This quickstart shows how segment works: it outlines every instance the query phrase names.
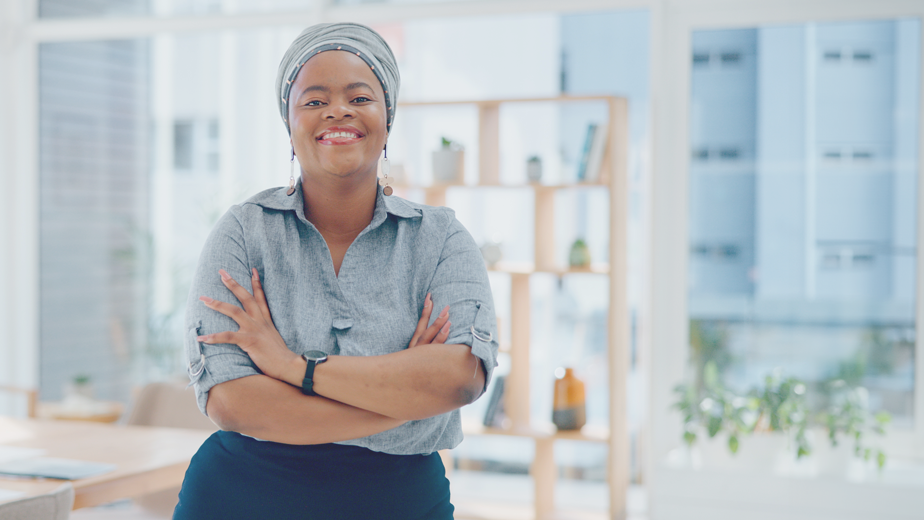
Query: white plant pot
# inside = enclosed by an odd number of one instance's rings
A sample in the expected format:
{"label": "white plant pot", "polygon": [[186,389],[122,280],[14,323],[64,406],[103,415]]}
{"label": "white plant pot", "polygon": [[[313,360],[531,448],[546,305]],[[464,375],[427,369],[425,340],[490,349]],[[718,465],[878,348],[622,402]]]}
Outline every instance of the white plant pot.
{"label": "white plant pot", "polygon": [[464,150],[450,150],[443,149],[433,152],[433,175],[435,184],[443,184],[462,183],[464,179]]}
{"label": "white plant pot", "polygon": [[854,443],[852,439],[840,439],[839,443],[837,447],[832,447],[827,436],[818,435],[813,446],[813,451],[811,456],[815,461],[815,466],[819,476],[839,478],[843,478],[847,475],[854,458]]}
{"label": "white plant pot", "polygon": [[740,437],[738,450],[736,454],[732,454],[728,447],[728,436],[723,433],[710,440],[705,434],[701,436],[697,443],[700,448],[703,468],[745,470],[770,471],[777,467],[781,461],[789,457],[795,457],[794,453],[790,453],[789,444],[785,436],[775,432],[761,432]]}

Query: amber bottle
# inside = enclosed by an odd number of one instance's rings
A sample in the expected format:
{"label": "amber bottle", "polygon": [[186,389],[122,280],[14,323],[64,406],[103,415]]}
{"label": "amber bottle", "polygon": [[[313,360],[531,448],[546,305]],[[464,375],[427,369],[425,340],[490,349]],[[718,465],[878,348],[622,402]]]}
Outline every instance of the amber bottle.
{"label": "amber bottle", "polygon": [[554,387],[553,407],[552,420],[559,430],[574,430],[582,428],[586,424],[585,384],[575,376],[572,368],[556,371],[557,378]]}

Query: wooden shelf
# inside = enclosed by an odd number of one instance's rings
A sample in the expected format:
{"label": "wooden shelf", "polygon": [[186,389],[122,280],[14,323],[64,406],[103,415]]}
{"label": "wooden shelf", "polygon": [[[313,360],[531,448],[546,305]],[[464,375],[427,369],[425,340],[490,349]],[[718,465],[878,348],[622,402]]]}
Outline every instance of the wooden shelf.
{"label": "wooden shelf", "polygon": [[[533,507],[527,505],[511,504],[504,502],[485,500],[458,500],[454,498],[453,502],[455,509],[454,516],[455,520],[536,520],[537,518]],[[554,510],[544,516],[542,520],[608,520],[605,512],[575,510]]]}
{"label": "wooden shelf", "polygon": [[424,185],[400,183],[392,183],[391,186],[395,189],[414,189],[428,191],[439,191],[454,188],[482,189],[487,188],[520,189],[549,190],[586,189],[596,188],[598,189],[609,188],[608,184],[599,182],[582,182],[578,183],[545,184],[537,183],[528,183],[506,184],[495,183],[491,184],[485,183],[474,184],[458,183],[448,183]]}
{"label": "wooden shelf", "polygon": [[537,269],[534,263],[530,263],[497,262],[497,263],[487,267],[488,271],[515,274],[547,273],[560,275],[573,274],[592,274],[607,275],[610,271],[609,265],[605,263],[595,263],[586,268],[566,267]]}
{"label": "wooden shelf", "polygon": [[[489,271],[510,274],[510,302],[509,341],[502,349],[510,357],[510,372],[505,383],[504,408],[511,428],[487,428],[478,422],[462,424],[465,436],[502,436],[532,439],[535,450],[530,473],[534,488],[534,504],[515,514],[489,508],[467,508],[460,504],[457,518],[525,518],[543,520],[558,518],[586,518],[555,507],[555,493],[557,473],[554,454],[555,442],[565,440],[605,443],[607,447],[607,476],[610,501],[608,518],[624,518],[626,514],[630,456],[628,435],[626,382],[630,358],[627,291],[628,149],[627,100],[611,96],[564,96],[552,98],[474,100],[404,103],[398,105],[425,110],[431,107],[469,105],[478,109],[478,179],[476,184],[459,183],[426,185],[404,182],[391,185],[397,189],[418,189],[423,191],[425,205],[445,206],[448,188],[471,190],[498,189],[529,189],[534,197],[533,219],[534,244],[533,263],[499,262],[489,267]],[[606,275],[600,281],[608,286],[607,332],[609,415],[608,427],[586,427],[579,431],[557,431],[552,424],[538,424],[531,419],[530,334],[532,326],[530,274],[547,273],[561,276],[575,274]],[[500,106],[509,103],[567,103],[572,102],[604,102],[607,108],[600,115],[608,119],[608,135],[598,179],[593,182],[552,184],[530,183],[501,184],[500,179]],[[609,199],[609,263],[596,263],[585,269],[570,268],[558,263],[559,244],[555,240],[557,195],[558,190],[605,189]]]}
{"label": "wooden shelf", "polygon": [[467,436],[493,435],[529,438],[536,440],[570,440],[594,442],[609,442],[609,429],[605,427],[589,425],[577,431],[558,431],[552,423],[540,426],[536,425],[529,427],[511,428],[507,429],[486,427],[479,423],[463,421],[462,425],[463,433]]}
{"label": "wooden shelf", "polygon": [[460,105],[493,106],[510,103],[551,103],[574,102],[589,102],[598,101],[611,102],[617,98],[607,95],[596,95],[576,96],[564,95],[566,96],[534,98],[514,98],[471,100],[424,101],[399,102],[398,107],[430,107]]}

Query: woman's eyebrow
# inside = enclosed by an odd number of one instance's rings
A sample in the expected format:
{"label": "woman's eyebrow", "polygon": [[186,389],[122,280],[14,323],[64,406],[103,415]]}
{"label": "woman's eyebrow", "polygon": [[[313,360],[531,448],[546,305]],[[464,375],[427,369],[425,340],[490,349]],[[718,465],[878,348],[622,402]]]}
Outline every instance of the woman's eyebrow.
{"label": "woman's eyebrow", "polygon": [[[302,96],[309,92],[316,91],[320,91],[328,93],[332,90],[326,86],[320,85],[313,85],[307,87],[303,90],[299,96]],[[371,86],[364,82],[354,82],[346,86],[344,90],[352,90],[360,88],[365,88],[371,91],[373,90]]]}
{"label": "woman's eyebrow", "polygon": [[371,86],[366,83],[362,82],[356,82],[350,84],[346,86],[345,90],[353,90],[359,88],[366,88],[370,90],[373,90]]}
{"label": "woman's eyebrow", "polygon": [[304,89],[298,96],[302,96],[309,92],[313,91],[317,91],[330,92],[330,90],[328,87],[321,85],[312,85]]}

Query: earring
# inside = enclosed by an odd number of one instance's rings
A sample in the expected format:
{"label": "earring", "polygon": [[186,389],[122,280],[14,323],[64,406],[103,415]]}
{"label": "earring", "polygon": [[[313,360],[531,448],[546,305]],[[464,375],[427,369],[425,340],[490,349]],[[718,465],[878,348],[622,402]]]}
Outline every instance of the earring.
{"label": "earring", "polygon": [[384,195],[389,196],[393,194],[393,188],[389,185],[390,181],[388,174],[390,170],[390,165],[387,156],[387,143],[384,148],[384,157],[380,161],[380,168],[383,175],[383,178],[380,183],[384,185],[383,191]]}
{"label": "earring", "polygon": [[286,192],[287,196],[291,196],[295,191],[294,166],[295,157],[294,146],[291,151],[290,166],[290,175],[289,186]]}

